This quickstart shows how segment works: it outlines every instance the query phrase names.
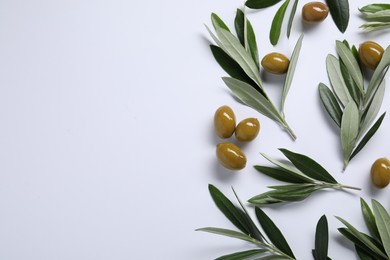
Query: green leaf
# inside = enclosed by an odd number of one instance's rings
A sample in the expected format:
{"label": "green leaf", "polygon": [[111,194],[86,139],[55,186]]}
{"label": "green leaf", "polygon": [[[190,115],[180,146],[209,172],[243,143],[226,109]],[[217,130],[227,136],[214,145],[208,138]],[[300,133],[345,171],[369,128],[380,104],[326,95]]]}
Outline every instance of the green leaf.
{"label": "green leaf", "polygon": [[379,128],[386,114],[386,112],[381,115],[381,116],[376,122],[362,139],[355,149],[350,158],[350,160],[356,156],[364,147],[372,137],[377,131]]}
{"label": "green leaf", "polygon": [[275,108],[270,101],[248,84],[239,80],[232,78],[227,77],[223,77],[222,79],[235,96],[239,99],[246,105],[253,108],[260,113],[276,121],[281,122],[283,121],[279,113]]}
{"label": "green leaf", "polygon": [[284,84],[282,95],[281,105],[281,109],[282,113],[284,113],[284,109],[285,101],[291,85],[296,67],[299,56],[300,51],[302,45],[303,35],[302,33],[296,44],[291,57],[286,77]]}
{"label": "green leaf", "polygon": [[376,222],[380,236],[383,245],[386,253],[389,257],[390,255],[390,217],[388,213],[384,207],[377,201],[373,199],[372,201],[372,205],[374,214],[376,217]]}
{"label": "green leaf", "polygon": [[371,102],[367,108],[367,112],[364,118],[362,119],[360,131],[359,130],[360,135],[363,135],[367,130],[370,126],[377,116],[382,104],[385,92],[385,83],[383,80],[382,82],[378,88]]}
{"label": "green leaf", "polygon": [[366,99],[363,101],[365,101],[365,105],[369,104],[373,96],[380,84],[383,80],[387,71],[388,67],[390,64],[390,46],[388,47],[387,47],[384,53],[380,62],[374,72],[367,88]]}
{"label": "green leaf", "polygon": [[259,242],[257,241],[253,238],[243,233],[236,231],[222,228],[208,227],[204,227],[206,228],[200,228],[195,230],[197,231],[201,231],[216,234],[229,237],[238,239],[253,243],[257,244],[255,243]]}
{"label": "green leaf", "polygon": [[211,19],[213,26],[215,29],[216,31],[218,27],[219,27],[226,30],[230,32],[229,28],[228,27],[218,15],[214,13],[211,14]]}
{"label": "green leaf", "polygon": [[242,69],[237,62],[236,62],[227,54],[219,47],[214,45],[210,45],[210,48],[212,53],[214,57],[217,62],[226,73],[233,78],[234,78],[247,83],[253,87],[258,91],[263,94],[264,92],[252,79],[247,76],[247,75]]}
{"label": "green leaf", "polygon": [[358,135],[359,127],[359,122],[360,118],[359,115],[359,111],[355,103],[356,102],[351,101],[345,108],[342,118],[341,127],[341,144],[343,152],[344,162],[344,170],[348,164],[351,155],[354,148],[356,144],[356,139]]}
{"label": "green leaf", "polygon": [[295,258],[295,257],[291,249],[280,230],[279,229],[269,217],[258,207],[256,207],[255,210],[257,218],[264,231],[268,237],[269,239],[273,244],[275,246],[281,251],[289,256],[293,258]]}
{"label": "green leaf", "polygon": [[369,255],[371,254],[367,252],[359,246],[357,245],[355,245],[355,250],[360,260],[378,260],[377,256],[375,255],[376,256]]}
{"label": "green leaf", "polygon": [[316,228],[315,241],[315,245],[314,256],[315,260],[326,260],[329,258],[327,257],[328,251],[328,239],[329,241],[328,235],[329,237],[328,230],[328,224],[327,219],[325,215],[323,215],[318,222]]}
{"label": "green leaf", "polygon": [[341,60],[340,63],[340,70],[346,86],[348,91],[348,92],[357,105],[360,104],[361,96],[360,90],[357,87],[351,76],[350,76],[348,71],[345,65]]}
{"label": "green leaf", "polygon": [[337,126],[341,127],[341,120],[343,112],[342,111],[335,97],[331,91],[327,86],[320,82],[319,86],[319,90],[320,98],[325,109],[336,124]]}
{"label": "green leaf", "polygon": [[336,50],[341,59],[345,65],[349,73],[356,84],[361,93],[364,93],[364,89],[363,76],[360,68],[358,62],[357,62],[355,57],[351,50],[340,41],[336,41]]}
{"label": "green leaf", "polygon": [[269,167],[257,165],[253,167],[258,171],[270,177],[280,181],[291,183],[306,183],[311,182],[311,180],[293,172],[279,167],[273,168],[274,167]]}
{"label": "green leaf", "polygon": [[[238,38],[243,46],[248,49],[253,59],[256,64],[257,68],[259,68],[259,61],[257,45],[255,34],[252,26],[248,19],[247,20],[244,13],[241,9],[237,9],[237,11],[235,19],[235,27],[237,34]],[[245,24],[244,20],[246,19],[246,35],[247,39],[245,41]],[[247,42],[248,46],[245,46]]]}
{"label": "green leaf", "polygon": [[240,260],[253,259],[253,257],[257,257],[263,254],[268,251],[262,249],[252,249],[254,250],[249,250],[235,253],[219,257],[215,260]]}
{"label": "green leaf", "polygon": [[326,0],[326,2],[328,6],[333,20],[340,31],[340,32],[344,33],[346,30],[348,26],[349,20],[349,5],[348,0]]}
{"label": "green leaf", "polygon": [[360,197],[361,207],[362,213],[367,227],[370,232],[372,236],[378,239],[380,238],[379,232],[377,227],[375,217],[367,203],[361,198]]}
{"label": "green leaf", "polygon": [[264,193],[255,196],[248,200],[249,203],[260,206],[284,202],[301,201],[308,197],[314,192],[319,189],[319,188],[314,185],[284,185],[280,186],[276,186],[268,187],[274,189]]}
{"label": "green leaf", "polygon": [[372,20],[378,22],[389,22],[390,20],[390,10],[384,10],[373,13],[365,13],[363,14],[364,18],[368,20]]}
{"label": "green leaf", "polygon": [[299,0],[295,0],[292,8],[291,11],[288,23],[287,30],[287,36],[289,39],[290,35],[292,26],[294,17],[296,12]]}
{"label": "green leaf", "polygon": [[326,65],[328,76],[334,91],[336,95],[344,107],[352,100],[352,98],[345,83],[340,67],[340,63],[338,59],[334,56],[330,54],[329,54],[326,59]]}
{"label": "green leaf", "polygon": [[379,30],[387,29],[390,28],[390,22],[367,22],[360,26],[360,28],[361,28],[368,32]]}
{"label": "green leaf", "polygon": [[236,37],[229,32],[221,28],[217,28],[216,31],[221,44],[220,46],[228,55],[234,59],[251,79],[258,84],[261,89],[262,87],[262,83],[258,69],[250,54],[244,48]]}
{"label": "green leaf", "polygon": [[281,28],[286,11],[287,8],[290,0],[286,0],[281,6],[276,13],[272,22],[270,33],[270,41],[272,45],[276,45],[278,42],[281,32]]}
{"label": "green leaf", "polygon": [[385,254],[375,245],[373,241],[372,241],[366,236],[362,233],[360,232],[354,227],[346,221],[343,219],[339,217],[336,217],[339,221],[343,223],[348,229],[349,232],[359,241],[368,248],[381,257],[387,258]]}
{"label": "green leaf", "polygon": [[276,4],[282,0],[247,0],[245,3],[246,6],[252,9],[260,9],[272,6]]}
{"label": "green leaf", "polygon": [[371,4],[364,6],[358,10],[362,11],[360,12],[365,12],[374,13],[376,12],[390,9],[390,4]]}
{"label": "green leaf", "polygon": [[298,169],[306,175],[310,177],[319,181],[323,181],[328,183],[337,184],[337,181],[319,164],[312,159],[304,155],[292,152],[286,149],[279,149],[295,166]]}

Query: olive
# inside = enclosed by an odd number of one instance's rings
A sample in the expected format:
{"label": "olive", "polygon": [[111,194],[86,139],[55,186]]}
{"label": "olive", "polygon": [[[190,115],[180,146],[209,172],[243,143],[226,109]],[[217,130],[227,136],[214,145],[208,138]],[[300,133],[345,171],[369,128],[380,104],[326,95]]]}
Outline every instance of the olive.
{"label": "olive", "polygon": [[372,182],[375,186],[379,188],[383,188],[387,186],[390,182],[390,161],[386,158],[378,158],[373,164],[371,168],[371,178]]}
{"label": "olive", "polygon": [[216,152],[218,160],[222,166],[223,166],[228,169],[233,170],[238,170],[243,169],[246,165],[246,157],[239,147],[231,143],[219,143],[217,146]]}
{"label": "olive", "polygon": [[261,64],[266,71],[270,73],[277,74],[283,74],[287,72],[289,64],[289,59],[285,56],[284,55],[279,53],[274,52],[268,54],[262,59]]}
{"label": "olive", "polygon": [[310,2],[306,4],[305,4],[302,9],[302,18],[304,22],[311,23],[316,23],[321,22],[326,19],[327,15],[328,17],[329,10],[328,6],[321,2]]}
{"label": "olive", "polygon": [[359,57],[362,64],[368,68],[374,70],[378,65],[383,55],[384,51],[384,49],[378,44],[372,41],[366,41],[359,46]]}
{"label": "olive", "polygon": [[235,132],[235,135],[238,140],[244,142],[248,142],[254,140],[257,136],[259,132],[260,128],[260,124],[257,118],[248,118],[243,120],[237,125]]}
{"label": "olive", "polygon": [[221,138],[228,138],[232,136],[235,130],[236,124],[235,116],[233,110],[228,106],[222,106],[216,110],[214,117],[214,125],[217,135]]}

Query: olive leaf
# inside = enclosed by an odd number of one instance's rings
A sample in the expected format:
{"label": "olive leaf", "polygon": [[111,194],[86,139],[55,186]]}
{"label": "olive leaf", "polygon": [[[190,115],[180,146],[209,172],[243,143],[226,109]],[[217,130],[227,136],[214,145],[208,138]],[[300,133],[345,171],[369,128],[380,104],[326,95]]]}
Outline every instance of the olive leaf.
{"label": "olive leaf", "polygon": [[371,4],[364,6],[358,9],[362,12],[371,13],[375,13],[380,11],[389,10],[390,8],[390,4]]}
{"label": "olive leaf", "polygon": [[293,6],[291,10],[289,19],[287,29],[287,36],[289,39],[291,32],[292,26],[294,18],[297,8],[299,0],[295,0]]}
{"label": "olive leaf", "polygon": [[390,47],[387,48],[377,68],[369,81],[367,88],[364,87],[363,73],[360,67],[360,59],[355,46],[350,44],[345,40],[343,41],[336,41],[336,50],[339,57],[329,54],[326,59],[326,65],[328,76],[332,89],[328,88],[325,84],[320,83],[318,88],[321,101],[325,110],[330,117],[340,128],[340,137],[343,156],[344,170],[352,159],[359,153],[378,130],[384,118],[384,113],[377,121],[376,118],[382,106],[385,90],[385,83],[384,78],[390,65]]}
{"label": "olive leaf", "polygon": [[319,220],[316,227],[315,240],[315,248],[313,251],[313,255],[315,260],[325,260],[329,259],[328,256],[328,247],[329,239],[328,224],[327,219],[325,215],[323,215]]}
{"label": "olive leaf", "polygon": [[348,0],[326,0],[326,2],[329,8],[329,10],[333,20],[340,31],[340,32],[344,33],[346,30],[348,26],[349,20],[349,4]]}
{"label": "olive leaf", "polygon": [[253,9],[260,9],[272,6],[276,4],[282,0],[247,0],[245,3],[246,6]]}
{"label": "olive leaf", "polygon": [[359,8],[360,13],[361,12],[362,16],[367,22],[361,25],[360,28],[362,28],[367,31],[383,30],[384,29],[390,28],[390,4],[370,4]]}
{"label": "olive leaf", "polygon": [[345,188],[350,189],[360,190],[359,188],[348,186],[338,183],[326,169],[312,159],[307,156],[284,149],[279,149],[295,167],[285,164],[280,161],[271,158],[263,153],[263,157],[275,165],[277,167],[272,167],[256,165],[254,167],[256,170],[270,177],[283,182],[292,183],[288,185],[273,186],[267,187],[271,189],[271,190],[253,197],[248,200],[249,203],[259,206],[284,202],[301,201],[307,198],[315,192],[319,190],[328,188],[339,189]]}
{"label": "olive leaf", "polygon": [[[236,206],[218,189],[214,186],[210,184],[209,189],[211,195],[215,203],[220,210],[240,231],[237,231],[229,229],[213,227],[208,227],[196,229],[196,231],[201,231],[229,237],[245,241],[255,245],[258,248],[245,251],[238,252],[223,256],[217,259],[252,259],[252,257],[256,257],[256,259],[287,259],[294,260],[295,258],[293,253],[285,238],[280,230],[264,211],[256,207],[255,210],[256,216],[264,233],[264,234],[257,228],[239,199],[233,188],[233,191],[241,207]],[[248,229],[248,222],[251,226],[251,229]],[[252,230],[256,230],[255,234]]]}
{"label": "olive leaf", "polygon": [[372,210],[362,198],[360,201],[362,213],[367,226],[372,236],[371,236],[360,231],[345,220],[339,217],[336,217],[340,222],[344,224],[345,228],[338,228],[339,232],[347,239],[354,243],[357,254],[363,259],[390,259],[390,216],[384,207],[376,200],[372,200]]}
{"label": "olive leaf", "polygon": [[274,17],[271,25],[270,34],[270,41],[272,45],[276,45],[278,42],[281,32],[281,27],[283,23],[284,17],[290,0],[286,0],[281,6],[278,10]]}
{"label": "olive leaf", "polygon": [[295,140],[296,136],[288,124],[285,117],[284,110],[285,101],[290,88],[297,63],[302,43],[303,34],[298,40],[294,48],[287,74],[284,84],[281,101],[281,109],[279,110],[269,98],[263,87],[263,83],[260,75],[257,44],[253,28],[250,22],[242,10],[238,9],[235,18],[235,28],[237,33],[237,37],[233,35],[222,20],[214,12],[211,16],[212,23],[215,29],[216,35],[206,26],[206,28],[216,44],[210,46],[211,52],[218,63],[227,73],[231,77],[223,77],[222,79],[228,87],[241,102],[280,124],[291,136]]}

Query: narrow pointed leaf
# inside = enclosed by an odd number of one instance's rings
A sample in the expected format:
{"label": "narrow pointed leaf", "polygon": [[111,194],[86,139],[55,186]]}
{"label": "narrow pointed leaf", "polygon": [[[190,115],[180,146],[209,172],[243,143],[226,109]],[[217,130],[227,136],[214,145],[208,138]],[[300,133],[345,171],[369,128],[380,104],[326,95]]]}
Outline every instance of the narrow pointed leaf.
{"label": "narrow pointed leaf", "polygon": [[364,87],[363,76],[361,70],[357,61],[351,50],[340,41],[336,41],[336,50],[341,59],[345,65],[350,75],[356,84],[361,93],[364,93]]}
{"label": "narrow pointed leaf", "polygon": [[349,5],[348,0],[326,0],[326,2],[328,6],[333,20],[340,31],[340,32],[344,33],[346,30],[348,26],[349,20]]}
{"label": "narrow pointed leaf", "polygon": [[388,47],[387,47],[382,57],[380,62],[374,72],[367,88],[367,92],[366,97],[365,104],[368,104],[371,100],[372,97],[379,85],[383,80],[386,73],[389,65],[390,65],[390,46]]}
{"label": "narrow pointed leaf", "polygon": [[390,9],[390,4],[370,4],[365,6],[364,6],[359,9],[361,12],[365,12],[374,13],[376,12]]}
{"label": "narrow pointed leaf", "polygon": [[295,257],[291,249],[283,235],[279,229],[269,217],[258,207],[256,207],[255,210],[257,218],[264,231],[268,237],[271,242],[281,251],[289,256],[293,258],[295,258]]}
{"label": "narrow pointed leaf", "polygon": [[281,122],[283,121],[279,113],[275,108],[270,101],[248,84],[239,80],[227,77],[223,77],[222,79],[235,96],[239,99],[246,105],[253,108],[260,113],[276,121]]}
{"label": "narrow pointed leaf", "polygon": [[342,118],[341,127],[341,144],[343,152],[344,162],[344,169],[348,163],[353,150],[356,144],[356,139],[358,135],[359,127],[359,112],[357,106],[352,100],[345,108]]}
{"label": "narrow pointed leaf", "polygon": [[355,102],[356,104],[360,104],[361,96],[361,94],[355,83],[349,73],[344,63],[341,60],[340,65],[340,70],[346,86],[349,93],[352,98]]}
{"label": "narrow pointed leaf", "polygon": [[282,0],[247,0],[245,3],[246,6],[252,9],[260,9],[272,6],[276,4]]}
{"label": "narrow pointed leaf", "polygon": [[340,126],[341,128],[341,123],[342,113],[343,113],[335,97],[332,92],[327,86],[320,82],[319,86],[319,90],[320,98],[325,109],[329,115],[339,128]]}
{"label": "narrow pointed leaf", "polygon": [[311,182],[311,180],[295,173],[279,167],[276,168],[257,165],[253,167],[258,171],[270,177],[280,181],[291,183],[306,183]]}
{"label": "narrow pointed leaf", "polygon": [[380,237],[378,229],[376,223],[375,217],[371,209],[365,201],[361,198],[360,200],[361,204],[361,208],[364,219],[370,233],[374,238],[379,239]]}
{"label": "narrow pointed leaf", "polygon": [[265,92],[250,78],[249,78],[236,61],[235,61],[219,47],[214,45],[210,45],[210,48],[214,57],[217,62],[226,73],[233,78],[234,78],[247,83],[253,87],[258,91],[263,94]]}
{"label": "narrow pointed leaf", "polygon": [[[257,45],[255,34],[252,25],[249,21],[245,16],[244,12],[240,9],[237,9],[235,20],[235,27],[238,38],[243,46],[247,49],[249,49],[250,55],[251,53],[252,58],[256,64],[257,68],[259,68],[259,61]],[[246,35],[247,39],[245,41],[245,18],[246,20],[246,31],[247,29]],[[247,42],[248,46],[245,46]]]}
{"label": "narrow pointed leaf", "polygon": [[383,245],[387,255],[390,256],[390,217],[388,213],[384,207],[377,201],[373,199],[372,201],[372,205],[374,214],[376,217],[376,222],[380,236]]}
{"label": "narrow pointed leaf", "polygon": [[230,32],[230,31],[228,27],[218,15],[214,13],[211,14],[211,19],[213,26],[215,29],[215,30],[219,27],[226,30]]}
{"label": "narrow pointed leaf", "polygon": [[368,252],[359,246],[357,245],[355,245],[355,250],[360,260],[378,260],[378,256],[376,255],[373,256]]}
{"label": "narrow pointed leaf", "polygon": [[252,250],[244,251],[231,254],[219,257],[215,260],[240,260],[253,259],[253,257],[257,257],[264,254],[267,251],[263,249],[254,249]]}
{"label": "narrow pointed leaf", "polygon": [[229,237],[238,239],[253,243],[256,243],[256,240],[253,238],[243,233],[236,231],[228,229],[211,227],[206,227],[204,228],[200,228],[195,230],[197,231],[201,231],[216,234]]}
{"label": "narrow pointed leaf", "polygon": [[323,167],[312,159],[304,155],[292,152],[286,149],[279,149],[295,166],[298,169],[306,175],[312,178],[317,180],[326,182],[336,184],[337,182]]}
{"label": "narrow pointed leaf", "polygon": [[284,84],[282,95],[281,106],[281,110],[283,114],[284,112],[284,107],[286,98],[290,89],[294,74],[299,56],[300,51],[302,46],[303,34],[301,34],[301,35],[297,42],[295,46],[292,54],[287,72],[286,77]]}
{"label": "narrow pointed leaf", "polygon": [[328,231],[328,223],[325,215],[323,215],[318,222],[316,228],[315,241],[315,245],[314,256],[315,260],[327,260],[329,236]]}
{"label": "narrow pointed leaf", "polygon": [[270,31],[270,41],[272,45],[276,45],[278,42],[281,32],[281,26],[282,26],[285,14],[290,0],[286,0],[281,6],[278,10],[273,19]]}
{"label": "narrow pointed leaf", "polygon": [[373,136],[377,131],[382,123],[383,120],[386,114],[387,113],[383,113],[379,119],[376,122],[362,139],[355,149],[350,158],[350,160],[356,156],[365,146],[368,142]]}
{"label": "narrow pointed leaf", "polygon": [[287,29],[287,36],[289,39],[290,35],[292,26],[294,18],[297,8],[299,0],[295,0],[293,6],[291,10],[289,19]]}
{"label": "narrow pointed leaf", "polygon": [[340,67],[340,64],[338,59],[334,56],[330,54],[329,54],[326,59],[326,65],[328,76],[334,91],[336,95],[340,101],[343,105],[344,106],[346,106],[352,98],[345,83]]}

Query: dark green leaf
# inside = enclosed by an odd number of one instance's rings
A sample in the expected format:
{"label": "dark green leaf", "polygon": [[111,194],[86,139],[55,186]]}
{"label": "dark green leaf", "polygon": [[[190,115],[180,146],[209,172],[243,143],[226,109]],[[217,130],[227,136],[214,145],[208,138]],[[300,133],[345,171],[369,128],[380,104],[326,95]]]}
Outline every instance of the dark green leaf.
{"label": "dark green leaf", "polygon": [[372,137],[377,131],[379,128],[386,114],[386,112],[381,115],[381,116],[371,128],[362,139],[352,154],[350,158],[350,160],[356,156],[364,147]]}
{"label": "dark green leaf", "polygon": [[360,103],[360,91],[357,87],[355,83],[349,73],[348,70],[343,62],[344,61],[340,61],[340,70],[345,83],[349,93],[357,105]]}
{"label": "dark green leaf", "polygon": [[233,59],[225,52],[219,47],[214,45],[210,45],[211,50],[214,57],[217,62],[227,74],[233,78],[234,78],[247,83],[253,87],[262,94],[264,95],[264,91],[248,76],[234,59]]}
{"label": "dark green leaf", "polygon": [[286,0],[281,6],[276,13],[272,22],[270,33],[270,41],[272,45],[276,45],[278,42],[281,32],[281,28],[285,14],[287,8],[290,0]]}
{"label": "dark green leaf", "polygon": [[295,0],[292,8],[291,11],[288,23],[287,30],[287,37],[289,38],[291,31],[292,26],[294,17],[296,12],[299,0]]}
{"label": "dark green leaf", "polygon": [[260,241],[262,240],[261,234],[254,232],[253,234],[253,229],[251,224],[251,220],[249,220],[245,213],[239,208],[234,205],[227,197],[214,186],[210,184],[209,189],[211,196],[217,206],[220,210],[230,221],[234,225],[240,230],[244,233]]}
{"label": "dark green leaf", "polygon": [[349,15],[349,5],[348,0],[326,0],[326,2],[328,6],[333,20],[340,31],[340,32],[344,33],[348,26],[350,13]]}
{"label": "dark green leaf", "polygon": [[365,6],[364,6],[358,10],[362,11],[360,12],[365,12],[374,13],[380,11],[389,10],[390,8],[390,4],[370,4]]}
{"label": "dark green leaf", "polygon": [[286,149],[279,149],[295,166],[295,167],[308,176],[312,178],[317,180],[335,184],[337,184],[337,181],[320,165],[312,159],[304,155],[292,152]]}
{"label": "dark green leaf", "polygon": [[257,165],[253,167],[258,171],[270,177],[280,181],[291,183],[310,183],[311,181],[303,176],[279,167],[269,167]]}
{"label": "dark green leaf", "polygon": [[215,28],[219,27],[228,31],[230,31],[228,27],[218,15],[214,13],[212,13],[211,16],[211,20],[214,28],[217,29]]}
{"label": "dark green leaf", "polygon": [[[257,45],[255,34],[252,26],[248,19],[246,19],[246,32],[247,38],[245,41],[245,26],[244,19],[245,21],[245,16],[244,12],[240,9],[237,9],[237,11],[235,19],[235,27],[237,34],[238,37],[242,45],[248,49],[249,49],[250,53],[258,68],[259,68],[259,61]],[[248,44],[248,46],[245,45]]]}
{"label": "dark green leaf", "polygon": [[272,6],[276,4],[282,0],[249,0],[245,2],[245,4],[246,6],[252,9],[260,9]]}
{"label": "dark green leaf", "polygon": [[367,252],[359,246],[357,245],[355,245],[355,249],[358,256],[360,260],[378,260],[377,255],[373,256],[368,252]]}
{"label": "dark green leaf", "polygon": [[371,209],[365,201],[361,198],[360,197],[361,207],[362,213],[367,227],[373,237],[377,239],[380,239],[379,232],[376,223],[375,217]]}
{"label": "dark green leaf", "polygon": [[376,218],[376,225],[377,225],[381,240],[384,247],[385,251],[388,256],[390,255],[390,216],[386,209],[377,201],[373,199],[372,202],[373,211]]}
{"label": "dark green leaf", "polygon": [[342,113],[343,113],[335,97],[332,92],[327,86],[320,82],[319,86],[319,90],[320,98],[325,109],[336,124],[337,126],[341,127],[341,123]]}
{"label": "dark green leaf", "polygon": [[291,257],[295,258],[295,257],[291,249],[280,230],[279,229],[269,217],[258,207],[255,208],[256,215],[264,231],[268,237],[271,242],[281,251]]}
{"label": "dark green leaf", "polygon": [[316,227],[315,242],[314,256],[315,260],[327,260],[328,248],[328,236],[329,238],[328,229],[328,223],[325,215],[323,215],[318,222]]}
{"label": "dark green leaf", "polygon": [[219,257],[215,260],[238,260],[253,259],[253,257],[259,256],[265,253],[267,251],[263,249],[254,249],[252,250],[251,250],[240,252],[235,253]]}

